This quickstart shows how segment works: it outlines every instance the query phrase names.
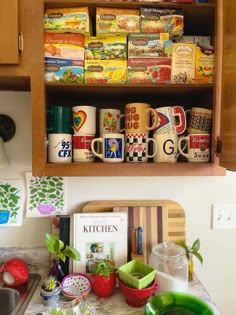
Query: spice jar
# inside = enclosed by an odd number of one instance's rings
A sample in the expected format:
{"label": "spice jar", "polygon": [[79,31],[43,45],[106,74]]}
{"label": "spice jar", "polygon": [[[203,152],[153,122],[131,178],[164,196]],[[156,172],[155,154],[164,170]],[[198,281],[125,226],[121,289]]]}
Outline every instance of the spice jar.
{"label": "spice jar", "polygon": [[165,242],[163,243],[157,244],[152,247],[152,252],[149,258],[149,265],[155,268],[157,272],[158,292],[169,291],[178,291],[183,292],[187,291],[188,285],[188,263],[186,255],[185,249],[178,245],[172,242]]}

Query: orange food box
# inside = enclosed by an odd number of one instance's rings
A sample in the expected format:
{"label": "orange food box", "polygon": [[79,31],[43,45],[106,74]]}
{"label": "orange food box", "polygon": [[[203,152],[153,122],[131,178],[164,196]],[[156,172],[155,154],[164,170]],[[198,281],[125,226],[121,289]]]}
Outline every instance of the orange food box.
{"label": "orange food box", "polygon": [[196,60],[195,79],[195,83],[200,84],[214,83],[214,65],[215,61],[214,54],[214,48],[215,47],[202,45],[198,43],[196,49]]}

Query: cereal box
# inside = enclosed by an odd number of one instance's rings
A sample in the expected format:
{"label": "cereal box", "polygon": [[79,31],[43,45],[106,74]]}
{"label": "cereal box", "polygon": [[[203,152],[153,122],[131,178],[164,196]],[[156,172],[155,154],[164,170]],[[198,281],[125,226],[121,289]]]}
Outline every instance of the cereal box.
{"label": "cereal box", "polygon": [[126,35],[131,32],[140,32],[140,15],[138,9],[131,9],[109,8],[104,8],[96,7],[96,36],[104,35],[104,34],[109,36],[120,35]]}
{"label": "cereal box", "polygon": [[171,57],[172,53],[172,42],[169,38],[169,34],[167,33],[130,33],[128,36],[128,58],[144,58],[167,57]]}
{"label": "cereal box", "polygon": [[45,57],[68,59],[77,60],[84,60],[84,35],[80,34],[70,33],[49,33],[45,32],[44,35],[44,51]]}
{"label": "cereal box", "polygon": [[52,32],[71,32],[80,33],[84,34],[91,35],[89,14],[88,7],[75,7],[71,8],[48,8],[45,10],[44,21],[44,30]]}
{"label": "cereal box", "polygon": [[126,60],[127,58],[127,40],[126,36],[113,36],[87,37],[86,35],[85,42],[85,59],[88,60],[102,60],[121,59]]}
{"label": "cereal box", "polygon": [[138,83],[146,84],[157,83],[155,84],[162,83],[169,83],[171,79],[171,58],[163,58],[136,58],[128,59],[127,83],[132,84],[140,84]]}
{"label": "cereal box", "polygon": [[182,34],[184,29],[184,17],[183,10],[178,8],[168,8],[148,7],[140,7],[141,14],[140,19],[140,32],[151,32],[164,33],[166,32],[172,34]]}
{"label": "cereal box", "polygon": [[210,46],[200,45],[198,42],[196,49],[196,66],[195,79],[195,83],[200,84],[214,83],[214,63],[215,62],[214,57],[214,47]]}
{"label": "cereal box", "polygon": [[50,82],[74,83],[81,83],[83,82],[84,72],[84,61],[82,60],[56,59],[58,58],[47,58],[46,56],[45,61],[45,81]]}
{"label": "cereal box", "polygon": [[183,84],[181,83],[188,84],[193,84],[195,80],[195,68],[196,48],[196,44],[180,43],[173,43],[172,46],[172,62],[171,77],[171,81],[172,83]]}
{"label": "cereal box", "polygon": [[85,60],[85,73],[84,82],[87,83],[91,83],[112,84],[121,84],[126,83],[127,61],[125,60]]}

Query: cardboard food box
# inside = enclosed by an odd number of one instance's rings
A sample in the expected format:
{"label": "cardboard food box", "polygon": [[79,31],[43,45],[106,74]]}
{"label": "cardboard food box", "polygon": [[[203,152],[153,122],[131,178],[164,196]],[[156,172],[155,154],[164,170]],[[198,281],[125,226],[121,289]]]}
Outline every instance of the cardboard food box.
{"label": "cardboard food box", "polygon": [[121,35],[126,35],[131,32],[140,32],[140,15],[138,9],[134,9],[106,8],[96,7],[96,36],[104,35],[108,36]]}
{"label": "cardboard food box", "polygon": [[84,61],[82,60],[56,59],[58,58],[47,58],[46,56],[45,61],[45,81],[50,82],[74,83],[83,83],[84,77]]}
{"label": "cardboard food box", "polygon": [[144,58],[167,57],[171,57],[172,53],[172,42],[169,38],[169,34],[167,33],[130,33],[128,36],[128,58]]}
{"label": "cardboard food box", "polygon": [[140,10],[141,15],[140,18],[140,32],[153,32],[162,33],[179,34],[183,34],[184,28],[184,13],[183,9],[177,8],[168,8],[148,7],[141,7]]}
{"label": "cardboard food box", "polygon": [[89,14],[88,7],[73,7],[71,8],[48,8],[45,10],[44,21],[44,30],[52,32],[71,32],[80,33],[88,35],[91,35],[91,28]]}
{"label": "cardboard food box", "polygon": [[44,53],[45,57],[52,58],[65,59],[80,60],[84,60],[84,44],[85,42],[84,35],[80,34],[70,33],[49,33],[45,32],[44,35]]}
{"label": "cardboard food box", "polygon": [[182,43],[173,43],[172,46],[172,60],[171,77],[171,81],[172,83],[183,84],[193,84],[195,81],[195,70],[196,48],[196,44]]}
{"label": "cardboard food box", "polygon": [[85,73],[84,82],[87,83],[113,84],[122,84],[126,83],[127,64],[127,60],[85,60]]}
{"label": "cardboard food box", "polygon": [[126,36],[115,36],[93,37],[87,37],[86,35],[85,42],[85,59],[88,60],[102,60],[121,59],[126,60],[127,58],[127,40]]}
{"label": "cardboard food box", "polygon": [[137,84],[142,83],[140,84],[163,83],[169,83],[171,79],[171,58],[163,58],[136,58],[128,59],[128,63],[127,82],[129,84]]}
{"label": "cardboard food box", "polygon": [[214,66],[215,61],[214,52],[214,48],[215,47],[202,45],[198,43],[196,47],[196,66],[195,79],[195,83],[200,84],[214,83],[214,70],[215,64]]}

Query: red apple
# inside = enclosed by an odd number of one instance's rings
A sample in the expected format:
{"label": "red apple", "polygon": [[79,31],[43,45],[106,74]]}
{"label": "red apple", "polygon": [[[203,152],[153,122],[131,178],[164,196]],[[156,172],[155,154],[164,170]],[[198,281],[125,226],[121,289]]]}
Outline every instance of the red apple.
{"label": "red apple", "polygon": [[19,258],[12,258],[3,263],[0,267],[0,279],[8,286],[18,286],[28,281],[29,274],[28,273],[28,269],[24,261]]}

